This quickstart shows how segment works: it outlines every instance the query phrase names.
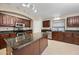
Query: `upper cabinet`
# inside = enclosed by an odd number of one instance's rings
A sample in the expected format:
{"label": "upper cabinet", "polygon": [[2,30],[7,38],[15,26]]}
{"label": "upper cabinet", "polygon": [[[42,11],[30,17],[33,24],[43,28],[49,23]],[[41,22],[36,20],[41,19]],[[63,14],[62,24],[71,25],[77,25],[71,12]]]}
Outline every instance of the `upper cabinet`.
{"label": "upper cabinet", "polygon": [[43,22],[43,27],[50,27],[50,20],[46,20],[44,21]]}
{"label": "upper cabinet", "polygon": [[15,26],[16,23],[24,23],[25,25],[25,27],[31,27],[31,20],[19,18],[17,17],[4,14],[1,14],[0,12],[0,26],[9,26],[7,27],[11,26]]}
{"label": "upper cabinet", "polygon": [[12,16],[3,14],[0,14],[0,26],[15,26],[15,24],[17,21],[17,17]]}
{"label": "upper cabinet", "polygon": [[23,19],[23,23],[25,24],[25,27],[31,27],[32,21],[32,20]]}
{"label": "upper cabinet", "polygon": [[79,16],[74,16],[72,17],[68,17],[67,20],[67,26],[70,27],[79,27]]}

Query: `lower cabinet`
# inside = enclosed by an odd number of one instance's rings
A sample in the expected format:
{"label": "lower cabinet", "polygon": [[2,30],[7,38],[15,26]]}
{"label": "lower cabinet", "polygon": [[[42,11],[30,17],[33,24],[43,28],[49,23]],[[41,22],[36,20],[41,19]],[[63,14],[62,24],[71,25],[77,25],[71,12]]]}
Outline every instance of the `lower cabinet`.
{"label": "lower cabinet", "polygon": [[33,45],[31,44],[29,45],[24,47],[20,49],[13,50],[13,55],[29,55],[33,54]]}
{"label": "lower cabinet", "polygon": [[79,45],[79,38],[75,38],[74,40],[74,44],[75,44]]}
{"label": "lower cabinet", "polygon": [[41,39],[40,40],[40,55],[48,45],[48,39],[47,38],[43,38]]}
{"label": "lower cabinet", "polygon": [[77,32],[52,32],[52,38],[53,40],[62,41],[68,43],[75,44],[79,45],[79,33]]}
{"label": "lower cabinet", "polygon": [[65,32],[64,35],[64,42],[71,43],[73,44],[74,43],[73,39],[74,41],[73,37],[73,33],[69,32]]}
{"label": "lower cabinet", "polygon": [[73,37],[74,41],[74,45],[75,44],[79,45],[79,33],[78,32],[74,34],[73,35],[74,39]]}
{"label": "lower cabinet", "polygon": [[42,38],[38,40],[24,47],[20,49],[13,50],[13,55],[38,55],[42,53],[47,46],[48,45],[48,41],[47,38]]}
{"label": "lower cabinet", "polygon": [[58,32],[52,32],[52,40],[58,40]]}
{"label": "lower cabinet", "polygon": [[3,38],[0,38],[0,49],[6,48],[7,46],[7,44]]}
{"label": "lower cabinet", "polygon": [[33,54],[35,55],[39,55],[40,53],[40,48],[39,50],[40,47],[39,42],[40,44],[39,40],[37,41],[32,44],[33,46]]}
{"label": "lower cabinet", "polygon": [[52,39],[55,40],[59,41],[63,41],[63,32],[52,32]]}

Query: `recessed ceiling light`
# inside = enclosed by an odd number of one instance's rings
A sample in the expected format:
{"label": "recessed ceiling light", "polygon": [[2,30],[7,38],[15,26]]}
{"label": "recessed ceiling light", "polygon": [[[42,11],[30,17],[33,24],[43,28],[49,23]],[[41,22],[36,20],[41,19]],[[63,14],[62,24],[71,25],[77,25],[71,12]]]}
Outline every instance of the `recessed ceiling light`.
{"label": "recessed ceiling light", "polygon": [[35,5],[34,4],[32,10],[36,9],[35,8]]}
{"label": "recessed ceiling light", "polygon": [[36,13],[37,11],[35,8],[34,12]]}
{"label": "recessed ceiling light", "polygon": [[22,4],[23,7],[26,7],[26,4]]}
{"label": "recessed ceiling light", "polygon": [[29,8],[30,6],[30,4],[25,5]]}

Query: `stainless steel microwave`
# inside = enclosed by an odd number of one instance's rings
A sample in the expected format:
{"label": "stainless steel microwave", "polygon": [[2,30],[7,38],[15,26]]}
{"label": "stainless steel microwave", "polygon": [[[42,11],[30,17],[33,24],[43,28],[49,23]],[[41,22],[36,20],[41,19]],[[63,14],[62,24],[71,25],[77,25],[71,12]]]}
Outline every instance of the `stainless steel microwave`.
{"label": "stainless steel microwave", "polygon": [[15,27],[25,27],[25,24],[21,23],[17,23],[16,22]]}

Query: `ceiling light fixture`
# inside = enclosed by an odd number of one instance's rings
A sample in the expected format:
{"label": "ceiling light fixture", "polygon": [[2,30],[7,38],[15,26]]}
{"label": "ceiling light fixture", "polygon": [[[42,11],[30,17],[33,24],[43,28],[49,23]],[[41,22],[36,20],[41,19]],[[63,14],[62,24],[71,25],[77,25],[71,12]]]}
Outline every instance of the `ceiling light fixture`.
{"label": "ceiling light fixture", "polygon": [[25,5],[29,8],[31,4],[30,4]]}
{"label": "ceiling light fixture", "polygon": [[22,6],[25,7],[26,7],[26,4],[23,3]]}
{"label": "ceiling light fixture", "polygon": [[36,9],[35,8],[35,5],[34,4],[32,10]]}
{"label": "ceiling light fixture", "polygon": [[37,10],[35,8],[34,12],[37,13]]}

